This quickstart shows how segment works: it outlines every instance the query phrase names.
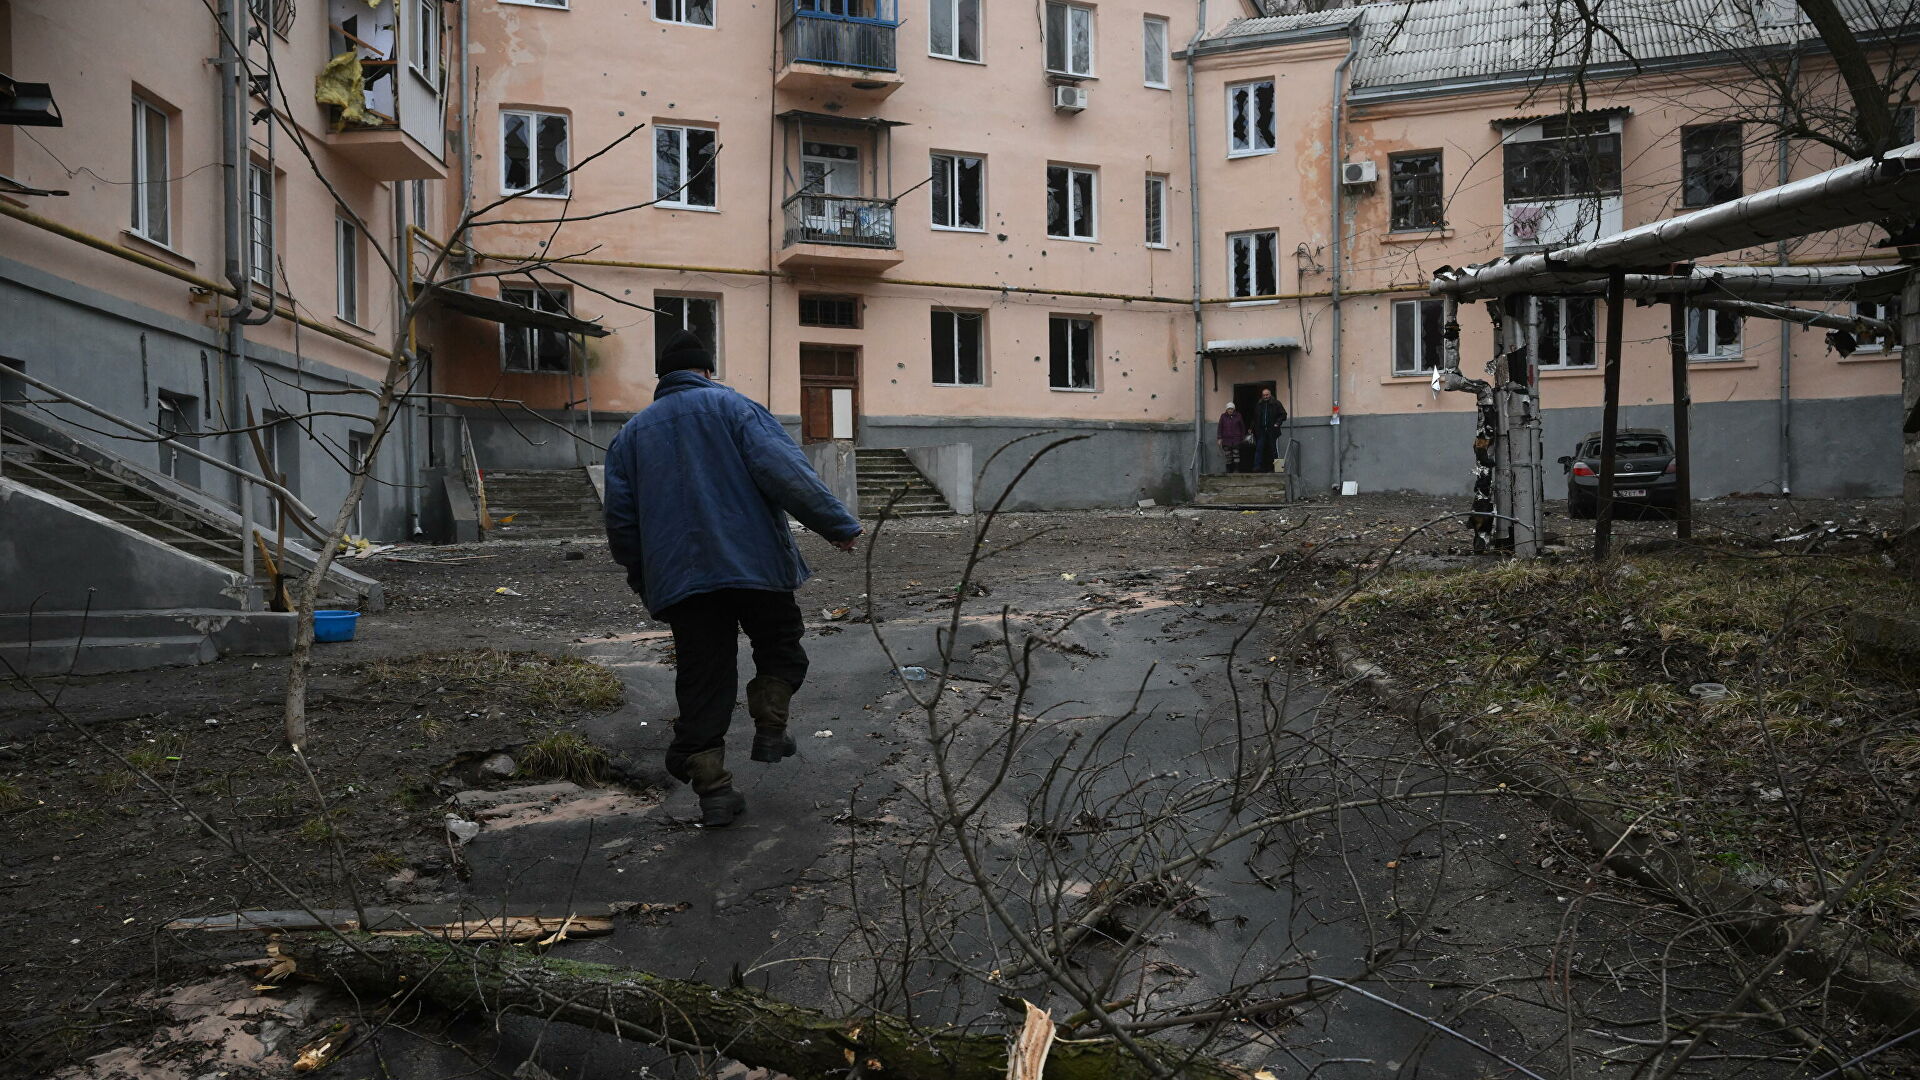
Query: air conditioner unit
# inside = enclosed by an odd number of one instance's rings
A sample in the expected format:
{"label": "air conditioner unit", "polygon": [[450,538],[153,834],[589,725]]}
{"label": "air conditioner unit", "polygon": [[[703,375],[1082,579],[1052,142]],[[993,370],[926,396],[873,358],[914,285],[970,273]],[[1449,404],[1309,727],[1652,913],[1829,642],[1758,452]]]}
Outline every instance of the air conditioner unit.
{"label": "air conditioner unit", "polygon": [[1342,184],[1349,186],[1371,184],[1377,182],[1377,166],[1372,160],[1344,162],[1342,168]]}
{"label": "air conditioner unit", "polygon": [[1087,89],[1075,86],[1054,86],[1053,91],[1053,102],[1055,110],[1063,112],[1076,112],[1084,110],[1088,106],[1089,94]]}

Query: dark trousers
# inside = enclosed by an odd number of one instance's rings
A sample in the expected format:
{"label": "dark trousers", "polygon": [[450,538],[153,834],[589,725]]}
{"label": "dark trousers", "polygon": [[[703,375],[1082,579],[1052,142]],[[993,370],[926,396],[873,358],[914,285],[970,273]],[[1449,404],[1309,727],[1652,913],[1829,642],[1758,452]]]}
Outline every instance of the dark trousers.
{"label": "dark trousers", "polygon": [[1278,431],[1273,432],[1262,432],[1257,435],[1257,450],[1253,472],[1271,472],[1277,457]]}
{"label": "dark trousers", "polygon": [[777,678],[798,690],[808,670],[808,659],[801,643],[805,625],[793,593],[743,589],[724,589],[690,597],[657,614],[673,631],[677,665],[675,688],[680,713],[668,755],[669,768],[691,755],[724,746],[738,691],[737,636],[744,630],[751,644],[756,675]]}

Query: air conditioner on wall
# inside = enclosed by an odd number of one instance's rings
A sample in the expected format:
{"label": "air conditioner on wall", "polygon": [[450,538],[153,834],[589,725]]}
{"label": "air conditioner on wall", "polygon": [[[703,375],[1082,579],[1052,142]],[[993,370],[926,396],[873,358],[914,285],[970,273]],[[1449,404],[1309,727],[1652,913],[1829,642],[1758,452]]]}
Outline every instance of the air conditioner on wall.
{"label": "air conditioner on wall", "polygon": [[1053,104],[1056,111],[1069,112],[1083,111],[1088,105],[1089,93],[1087,89],[1075,86],[1054,86],[1053,91]]}
{"label": "air conditioner on wall", "polygon": [[1345,162],[1342,167],[1342,183],[1348,186],[1371,184],[1377,182],[1377,166],[1372,160]]}

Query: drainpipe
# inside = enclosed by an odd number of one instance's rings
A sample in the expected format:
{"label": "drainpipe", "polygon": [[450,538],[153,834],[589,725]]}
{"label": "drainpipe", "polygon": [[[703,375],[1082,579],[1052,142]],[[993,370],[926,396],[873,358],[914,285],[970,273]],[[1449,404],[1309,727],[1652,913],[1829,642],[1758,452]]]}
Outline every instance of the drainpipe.
{"label": "drainpipe", "polygon": [[[1777,478],[1780,492],[1783,496],[1791,494],[1791,473],[1790,444],[1792,340],[1791,325],[1780,321],[1779,367],[1778,442]],[[1796,40],[1791,52],[1787,77],[1787,90],[1782,99],[1780,133],[1776,136],[1777,156],[1777,186],[1785,186],[1790,180],[1789,140],[1785,132],[1789,118],[1789,102],[1797,82],[1800,64],[1800,43]],[[1787,242],[1783,240],[1777,246],[1777,263],[1783,267],[1790,263],[1790,254]]]}
{"label": "drainpipe", "polygon": [[1201,212],[1201,183],[1198,161],[1195,58],[1192,51],[1206,32],[1208,0],[1198,0],[1196,27],[1187,47],[1185,62],[1185,83],[1189,178],[1191,269],[1192,278],[1191,302],[1194,342],[1193,378],[1194,390],[1194,442],[1191,473],[1191,490],[1198,495],[1206,447],[1205,428],[1205,343],[1202,274]]}
{"label": "drainpipe", "polygon": [[1350,46],[1347,54],[1336,67],[1333,77],[1332,100],[1332,127],[1330,148],[1331,214],[1332,231],[1330,261],[1331,344],[1330,353],[1331,381],[1331,407],[1330,418],[1333,465],[1333,489],[1338,492],[1344,481],[1344,458],[1341,446],[1341,377],[1343,330],[1342,292],[1343,244],[1343,199],[1342,172],[1345,75],[1358,50],[1360,43],[1360,18],[1349,23]]}

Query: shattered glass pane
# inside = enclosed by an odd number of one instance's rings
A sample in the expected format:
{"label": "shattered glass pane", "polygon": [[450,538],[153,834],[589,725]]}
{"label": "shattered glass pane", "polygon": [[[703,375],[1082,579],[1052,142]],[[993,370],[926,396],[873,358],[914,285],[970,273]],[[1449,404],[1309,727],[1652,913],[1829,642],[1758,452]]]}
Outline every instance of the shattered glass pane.
{"label": "shattered glass pane", "polygon": [[714,9],[713,0],[686,0],[686,9],[684,21],[690,24],[702,26],[712,26],[714,22]]}
{"label": "shattered glass pane", "polygon": [[710,207],[717,205],[717,173],[714,156],[717,151],[715,131],[709,129],[685,128],[687,166],[693,172],[683,200],[692,206]]}
{"label": "shattered glass pane", "polygon": [[1274,84],[1270,82],[1263,82],[1255,85],[1254,90],[1256,121],[1256,149],[1273,149],[1276,144]]}
{"label": "shattered glass pane", "polygon": [[1419,357],[1421,371],[1439,370],[1443,365],[1443,355],[1444,341],[1443,330],[1445,314],[1443,300],[1424,300],[1419,302],[1420,330]]}
{"label": "shattered glass pane", "polygon": [[1072,170],[1071,177],[1073,184],[1073,234],[1074,238],[1089,239],[1095,237],[1094,211],[1094,176],[1090,171]]}
{"label": "shattered glass pane", "polygon": [[1239,297],[1251,296],[1251,237],[1243,236],[1232,237],[1232,278],[1231,295]]}
{"label": "shattered glass pane", "polygon": [[1146,180],[1145,201],[1145,242],[1149,244],[1162,244],[1166,242],[1164,233],[1166,182],[1163,177],[1148,176]]}
{"label": "shattered glass pane", "polygon": [[951,312],[936,310],[931,314],[931,326],[933,342],[932,361],[932,381],[936,384],[951,384],[955,382],[955,315]]}
{"label": "shattered glass pane", "polygon": [[1058,388],[1070,387],[1070,320],[1056,317],[1050,320],[1050,339],[1049,372],[1050,387]]}
{"label": "shattered glass pane", "polygon": [[983,227],[983,171],[981,158],[963,156],[957,159],[958,164],[956,190],[957,202],[957,219],[955,223],[958,227],[976,229]]}
{"label": "shattered glass pane", "polygon": [[1068,170],[1061,166],[1048,166],[1047,214],[1047,231],[1050,236],[1063,237],[1068,236]]}
{"label": "shattered glass pane", "polygon": [[932,0],[930,7],[930,25],[929,50],[933,55],[951,57],[957,55],[955,44],[956,0]]}
{"label": "shattered glass pane", "polygon": [[662,127],[655,130],[656,154],[656,199],[672,202],[679,201],[677,193],[682,183],[681,156],[681,141],[682,129]]}
{"label": "shattered glass pane", "polygon": [[1068,20],[1069,10],[1067,4],[1051,2],[1046,6],[1045,26],[1046,48],[1046,65],[1049,70],[1064,72],[1070,70],[1068,63]]}
{"label": "shattered glass pane", "polygon": [[956,216],[953,201],[953,177],[955,161],[950,155],[933,155],[931,185],[932,192],[933,224],[953,228]]}
{"label": "shattered glass pane", "polygon": [[980,60],[980,8],[981,0],[957,0],[958,25],[957,30],[957,55],[960,59],[975,61]]}
{"label": "shattered glass pane", "polygon": [[503,117],[503,147],[504,169],[503,185],[508,192],[519,192],[527,190],[532,186],[530,161],[531,157],[528,136],[530,116],[520,113],[506,113]]}
{"label": "shattered glass pane", "polygon": [[1072,66],[1068,70],[1075,74],[1090,75],[1093,69],[1091,56],[1093,12],[1088,8],[1072,7],[1069,11],[1071,28],[1070,53]]}
{"label": "shattered glass pane", "polygon": [[1412,373],[1418,371],[1418,346],[1417,301],[1404,301],[1394,303],[1394,369],[1396,373]]}
{"label": "shattered glass pane", "polygon": [[1256,280],[1256,295],[1269,296],[1278,294],[1277,279],[1277,233],[1259,233],[1255,238]]}
{"label": "shattered glass pane", "polygon": [[1231,90],[1230,132],[1232,149],[1237,151],[1251,149],[1250,128],[1250,94],[1247,88],[1242,87]]}
{"label": "shattered glass pane", "polygon": [[975,312],[954,313],[956,376],[954,382],[964,385],[982,385],[981,325],[984,319],[982,314]]}
{"label": "shattered glass pane", "polygon": [[571,179],[567,175],[569,150],[567,117],[548,115],[540,117],[537,138],[537,168],[541,183],[539,189],[541,194],[564,195],[568,193]]}

